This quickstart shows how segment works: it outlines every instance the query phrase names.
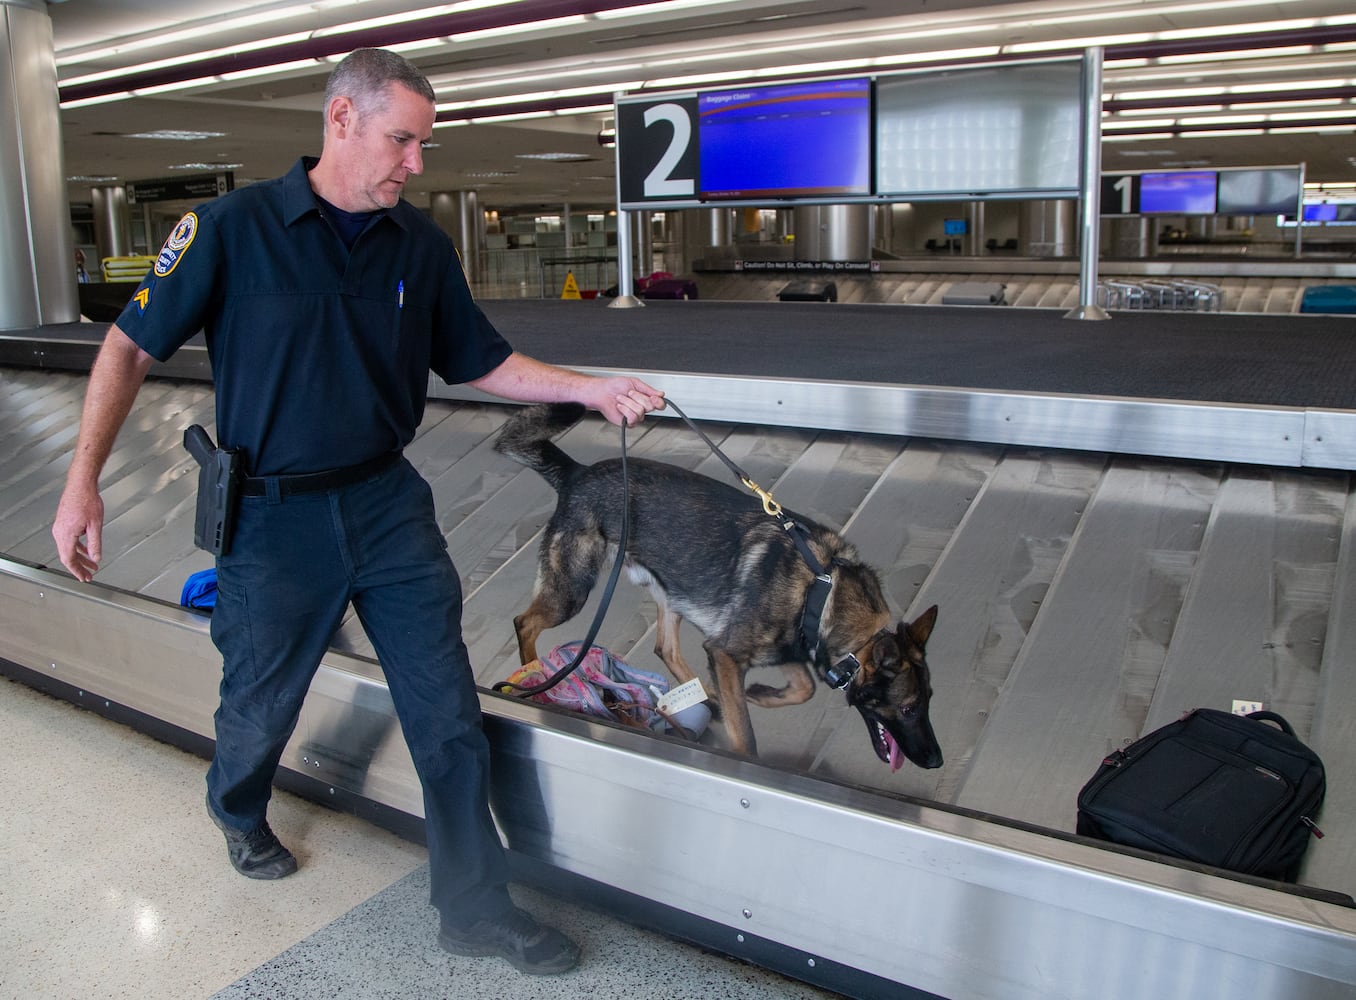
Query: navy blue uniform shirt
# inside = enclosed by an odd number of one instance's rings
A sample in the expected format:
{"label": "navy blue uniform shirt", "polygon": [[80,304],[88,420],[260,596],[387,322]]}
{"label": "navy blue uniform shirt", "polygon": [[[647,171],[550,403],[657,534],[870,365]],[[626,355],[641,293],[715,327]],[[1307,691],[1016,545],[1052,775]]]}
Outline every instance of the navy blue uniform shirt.
{"label": "navy blue uniform shirt", "polygon": [[197,208],[180,221],[117,324],[144,351],[163,362],[201,329],[205,333],[215,385],[218,445],[244,450],[249,475],[297,474],[353,465],[408,445],[423,417],[430,369],[450,384],[470,381],[489,373],[512,351],[473,300],[451,238],[405,200],[375,218],[347,250],[309,185],[307,172],[317,161],[303,157],[284,177],[247,186]]}

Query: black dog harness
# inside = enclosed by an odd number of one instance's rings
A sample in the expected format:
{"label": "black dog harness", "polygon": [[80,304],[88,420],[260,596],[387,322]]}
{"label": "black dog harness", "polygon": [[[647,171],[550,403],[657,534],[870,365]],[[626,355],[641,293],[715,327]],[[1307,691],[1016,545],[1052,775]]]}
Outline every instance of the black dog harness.
{"label": "black dog harness", "polygon": [[[715,445],[672,399],[666,399],[666,405],[675,411],[744,485],[760,498],[766,513],[776,518],[788,533],[802,558],[814,574],[814,580],[807,592],[801,615],[796,653],[804,660],[813,663],[822,680],[831,687],[842,690],[849,686],[861,669],[861,662],[852,651],[835,663],[829,663],[827,649],[820,643],[820,629],[824,610],[832,588],[831,570],[822,566],[808,544],[809,533],[805,527],[789,517],[771,494],[760,487]],[[551,689],[576,669],[591,646],[608,606],[624,560],[629,528],[628,503],[623,503],[621,528],[617,556],[591,626],[574,661],[539,686],[522,686],[506,680],[494,686],[494,691],[503,693],[516,692],[519,697],[528,697]],[[623,423],[621,430],[621,458],[624,477],[626,468],[626,427]]]}

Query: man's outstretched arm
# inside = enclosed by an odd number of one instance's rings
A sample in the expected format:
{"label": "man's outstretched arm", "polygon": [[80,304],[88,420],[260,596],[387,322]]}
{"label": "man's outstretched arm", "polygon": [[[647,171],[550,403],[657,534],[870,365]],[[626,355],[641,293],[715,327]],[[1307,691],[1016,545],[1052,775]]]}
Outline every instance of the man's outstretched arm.
{"label": "man's outstretched arm", "polygon": [[635,425],[649,412],[664,407],[663,393],[637,378],[630,376],[595,376],[545,363],[518,352],[514,352],[497,367],[469,384],[488,393],[521,402],[578,402],[599,411],[613,424]]}
{"label": "man's outstretched arm", "polygon": [[90,374],[77,441],[52,529],[61,563],[79,580],[88,582],[97,570],[102,557],[103,504],[98,487],[99,476],[154,359],[136,344],[114,323],[109,329]]}

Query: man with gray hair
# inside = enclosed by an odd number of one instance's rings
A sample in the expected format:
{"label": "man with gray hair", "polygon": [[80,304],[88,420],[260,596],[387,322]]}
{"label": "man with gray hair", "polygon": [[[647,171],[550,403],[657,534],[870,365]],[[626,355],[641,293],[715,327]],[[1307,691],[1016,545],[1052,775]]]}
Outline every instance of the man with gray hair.
{"label": "man with gray hair", "polygon": [[540,362],[513,351],[473,301],[451,239],[400,197],[409,178],[422,172],[422,146],[432,135],[435,96],[427,80],[403,56],[363,48],[334,69],[325,93],[323,148],[319,159],[302,158],[286,176],[246,187],[199,207],[181,220],[105,341],[91,372],[79,436],[52,531],[63,563],[79,580],[91,580],[100,562],[103,511],[97,480],[149,368],[204,330],[214,375],[218,444],[243,456],[244,475],[230,549],[217,557],[218,591],[210,632],[223,658],[215,753],[207,775],[208,813],[225,834],[230,861],[244,876],[271,880],[294,873],[298,864],[265,820],[273,776],[315,671],[350,602],[376,651],[423,789],[433,904],[441,916],[440,945],[458,955],[500,955],[526,973],[560,973],[575,967],[579,952],[574,942],[515,907],[508,893],[506,861],[488,806],[489,758],[474,679],[461,632],[461,589],[437,523],[430,488],[402,455],[424,415],[428,372],[521,402],[578,401],[625,425],[664,405],[661,393],[634,377],[595,377]]}

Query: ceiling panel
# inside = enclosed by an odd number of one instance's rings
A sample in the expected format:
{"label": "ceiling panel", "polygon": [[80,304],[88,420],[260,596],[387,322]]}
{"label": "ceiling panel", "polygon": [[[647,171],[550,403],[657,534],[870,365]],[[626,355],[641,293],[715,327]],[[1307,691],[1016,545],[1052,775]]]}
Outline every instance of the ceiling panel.
{"label": "ceiling panel", "polygon": [[[1267,84],[1281,90],[1322,76],[1356,89],[1356,23],[1348,2],[1192,3],[1185,0],[988,3],[905,0],[751,0],[693,6],[655,2],[622,19],[577,12],[629,5],[539,0],[519,3],[420,5],[397,1],[250,4],[184,0],[171,7],[146,0],[78,0],[50,5],[62,88],[90,73],[121,70],[218,46],[232,50],[211,60],[212,80],[190,89],[62,110],[66,171],[69,176],[115,178],[108,183],[175,175],[183,164],[232,165],[238,183],[280,174],[301,154],[320,152],[320,97],[331,62],[312,59],[300,68],[237,80],[214,78],[250,56],[244,47],[265,38],[289,35],[279,53],[315,45],[325,29],[413,9],[437,12],[446,24],[499,24],[500,33],[451,35],[406,53],[436,83],[441,107],[467,100],[485,101],[499,111],[532,109],[534,101],[512,102],[513,96],[564,88],[606,96],[620,83],[644,85],[700,74],[728,74],[727,81],[812,63],[817,72],[850,72],[870,59],[878,73],[923,64],[936,53],[977,46],[1067,45],[1094,35],[1110,36],[1105,92],[1118,96],[1151,87]],[[610,207],[615,197],[611,153],[596,140],[609,115],[602,112],[504,124],[473,124],[438,129],[421,178],[411,183],[406,196],[425,206],[432,191],[474,189],[486,209]],[[1306,163],[1310,180],[1356,181],[1356,137],[1349,131],[1104,143],[1103,164],[1109,170]],[[1186,31],[1257,22],[1287,22],[1296,33],[1312,18],[1328,18],[1322,31],[1350,38],[1289,56],[1262,53],[1203,64],[1118,66],[1117,53]],[[223,137],[186,142],[125,138],[150,129],[203,129],[227,133]],[[339,38],[343,50],[370,40],[374,31],[419,34],[418,27],[369,26]],[[574,13],[579,17],[544,31],[502,32],[509,24]],[[572,153],[589,159],[563,164],[521,158],[546,152]],[[90,180],[71,181],[71,200],[89,201]],[[154,70],[160,75],[201,76],[201,68]],[[246,14],[269,19],[249,27],[236,23]],[[1356,119],[1356,106],[1349,98],[1335,106]]]}

